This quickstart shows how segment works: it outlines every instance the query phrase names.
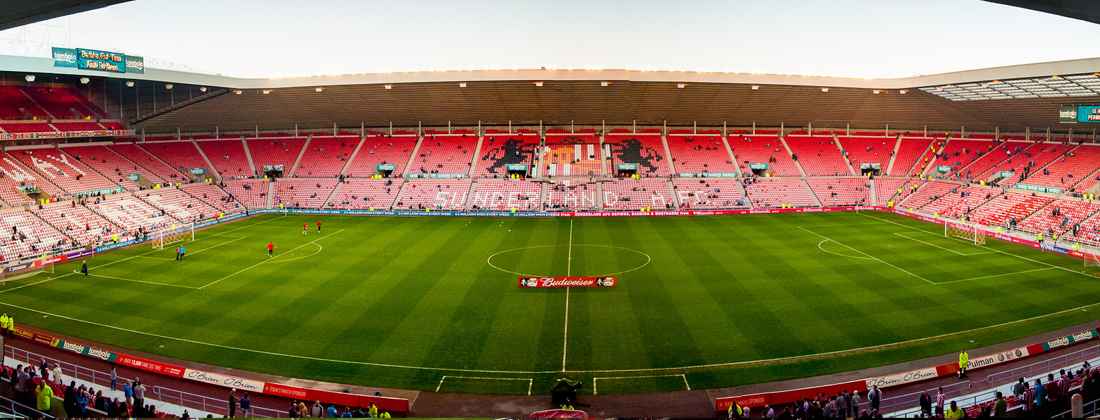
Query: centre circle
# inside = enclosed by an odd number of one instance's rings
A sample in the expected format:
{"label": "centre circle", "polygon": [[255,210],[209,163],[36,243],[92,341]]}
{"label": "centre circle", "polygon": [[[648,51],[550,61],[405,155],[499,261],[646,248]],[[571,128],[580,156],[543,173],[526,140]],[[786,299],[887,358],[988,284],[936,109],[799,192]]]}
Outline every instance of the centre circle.
{"label": "centre circle", "polygon": [[[652,258],[646,253],[633,249],[608,245],[596,245],[574,244],[567,250],[558,249],[567,247],[559,245],[540,245],[510,249],[495,253],[488,257],[487,262],[493,268],[506,273],[528,277],[591,277],[610,276],[635,271],[648,265]],[[554,259],[555,254],[565,252],[564,260],[555,264]]]}

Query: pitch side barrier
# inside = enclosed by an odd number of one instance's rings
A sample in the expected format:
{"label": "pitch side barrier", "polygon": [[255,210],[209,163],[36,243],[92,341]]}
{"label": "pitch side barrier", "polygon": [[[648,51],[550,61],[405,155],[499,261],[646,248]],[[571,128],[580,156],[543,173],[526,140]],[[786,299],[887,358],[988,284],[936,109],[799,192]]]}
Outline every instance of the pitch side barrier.
{"label": "pitch side barrier", "polygon": [[[716,413],[724,415],[734,401],[742,406],[759,407],[766,405],[779,405],[792,403],[806,397],[814,397],[822,393],[828,396],[844,390],[865,392],[875,386],[881,389],[897,386],[912,384],[941,377],[957,375],[959,369],[958,362],[953,362],[890,375],[870,378],[860,381],[856,381],[790,390],[730,397],[716,398]],[[1100,332],[1096,328],[1054,339],[992,354],[969,358],[967,365],[968,371],[997,365],[1011,361],[1027,358],[1052,350],[1100,338]]]}
{"label": "pitch side barrier", "polygon": [[83,356],[162,375],[194,381],[216,386],[304,401],[319,401],[323,403],[354,407],[359,406],[365,407],[372,403],[379,408],[402,415],[408,412],[410,402],[406,399],[335,392],[304,388],[238,377],[211,372],[198,370],[109,351],[86,345],[53,337],[49,335],[15,327],[14,334],[36,343],[68,351]]}

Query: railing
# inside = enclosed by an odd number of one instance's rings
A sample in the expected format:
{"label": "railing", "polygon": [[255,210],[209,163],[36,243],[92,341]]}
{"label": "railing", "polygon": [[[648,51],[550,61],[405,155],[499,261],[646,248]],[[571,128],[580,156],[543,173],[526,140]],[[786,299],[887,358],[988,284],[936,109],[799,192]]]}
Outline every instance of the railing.
{"label": "railing", "polygon": [[[26,350],[8,346],[5,351],[6,356],[29,365],[38,366],[45,360],[52,367],[56,362],[61,368],[65,379],[76,380],[110,388],[110,373],[72,364],[54,359]],[[162,402],[220,415],[228,415],[228,407],[226,399],[218,399],[159,386],[151,386],[148,390],[147,397]],[[283,411],[260,407],[252,406],[249,417],[280,417]],[[122,387],[124,382],[133,379],[119,376],[118,387]],[[0,412],[6,405],[6,399],[0,398]]]}
{"label": "railing", "polygon": [[[970,387],[969,381],[943,386],[946,401],[954,399],[960,407],[970,407],[979,403],[991,401],[995,396],[998,387],[1010,384],[1021,377],[1029,378],[1041,375],[1100,357],[1100,345],[1080,350],[1047,360],[992,374],[986,377],[986,383],[997,384],[992,389],[976,394],[968,396],[962,396]],[[935,397],[938,388],[932,388],[925,391],[906,394],[882,400],[879,412],[898,417],[919,413],[919,397],[922,392],[929,392],[930,397]]]}
{"label": "railing", "polygon": [[47,413],[41,412],[36,409],[14,401],[5,397],[0,396],[0,413],[6,413],[16,417],[36,418],[44,420],[54,420],[55,417]]}

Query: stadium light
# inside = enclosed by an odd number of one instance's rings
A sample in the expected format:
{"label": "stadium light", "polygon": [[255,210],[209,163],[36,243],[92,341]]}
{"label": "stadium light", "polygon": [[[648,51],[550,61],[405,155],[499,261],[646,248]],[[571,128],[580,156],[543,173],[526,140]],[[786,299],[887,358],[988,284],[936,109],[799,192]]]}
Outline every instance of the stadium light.
{"label": "stadium light", "polygon": [[26,75],[24,79],[28,82],[34,82],[35,80],[35,75]]}
{"label": "stadium light", "polygon": [[81,84],[88,84],[90,81],[91,80],[87,77],[83,77],[79,79]]}
{"label": "stadium light", "polygon": [[683,89],[684,88],[688,85],[684,83],[678,83],[677,86],[677,88]]}
{"label": "stadium light", "polygon": [[904,90],[904,89],[899,91],[900,94],[905,94],[909,91],[908,90]]}
{"label": "stadium light", "polygon": [[244,92],[240,90],[236,90],[234,92],[238,95],[240,95]]}
{"label": "stadium light", "polygon": [[537,81],[533,84],[537,87],[541,87],[543,86],[543,82],[541,81]]}
{"label": "stadium light", "polygon": [[758,85],[752,85],[751,88],[753,90],[757,90],[761,87]]}
{"label": "stadium light", "polygon": [[173,84],[167,84],[165,85],[166,89],[170,90],[174,87]]}
{"label": "stadium light", "polygon": [[821,88],[821,92],[828,92],[829,90],[829,88]]}
{"label": "stadium light", "polygon": [[126,84],[127,87],[134,87],[135,83],[132,81],[127,81]]}
{"label": "stadium light", "polygon": [[199,90],[204,93],[207,92],[207,87],[200,87]]}
{"label": "stadium light", "polygon": [[873,94],[880,94],[881,91],[876,89],[877,90],[873,90]]}
{"label": "stadium light", "polygon": [[317,92],[322,92],[323,90],[323,88],[321,87],[316,87],[315,90]]}
{"label": "stadium light", "polygon": [[460,82],[458,86],[461,88],[463,88],[467,87],[467,83],[465,82]]}
{"label": "stadium light", "polygon": [[392,89],[392,85],[391,84],[387,84],[383,86],[385,87],[384,88],[388,90]]}
{"label": "stadium light", "polygon": [[265,94],[265,95],[270,93],[272,91],[270,90],[263,90],[262,93]]}
{"label": "stadium light", "polygon": [[610,82],[605,81],[601,81],[601,85],[602,87],[606,87],[609,86]]}

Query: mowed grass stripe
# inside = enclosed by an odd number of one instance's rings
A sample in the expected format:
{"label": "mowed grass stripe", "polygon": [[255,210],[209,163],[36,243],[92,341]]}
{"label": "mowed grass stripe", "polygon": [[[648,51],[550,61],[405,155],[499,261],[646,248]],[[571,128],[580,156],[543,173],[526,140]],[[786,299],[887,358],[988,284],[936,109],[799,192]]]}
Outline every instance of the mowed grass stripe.
{"label": "mowed grass stripe", "polygon": [[[513,275],[487,267],[486,258],[502,249],[554,245],[523,250],[510,263],[540,271],[562,266],[567,256],[569,219],[532,219],[264,216],[198,232],[199,241],[187,244],[192,251],[238,237],[247,238],[202,253],[185,263],[129,264],[151,250],[143,245],[89,259],[94,274],[119,271],[119,278],[181,279],[205,285],[219,269],[231,273],[266,258],[264,247],[272,238],[284,250],[316,239],[315,222],[323,219],[326,234],[344,228],[351,232],[323,239],[324,252],[286,264],[264,264],[202,291],[70,276],[1,294],[0,301],[94,322],[198,342],[193,343],[136,334],[8,308],[20,321],[75,336],[168,356],[281,375],[387,387],[434,389],[448,369],[499,370],[537,372],[535,388],[550,386],[560,367],[565,290],[520,290]],[[574,243],[638,249],[655,258],[649,266],[620,276],[620,287],[571,290],[569,370],[646,369],[759,360],[843,350],[915,340],[902,347],[824,358],[687,370],[693,388],[726,386],[862,368],[956,351],[963,346],[987,345],[1096,319],[1094,310],[1043,315],[1100,301],[1100,281],[1079,274],[1081,262],[996,241],[975,249],[1002,252],[953,260],[954,253],[897,237],[892,233],[909,231],[942,242],[942,228],[892,214],[810,213],[726,217],[576,218]],[[874,260],[859,260],[825,253],[817,246],[822,240],[797,228],[801,225],[927,278],[954,279],[1003,274],[992,278],[931,285]],[[590,246],[588,252],[573,258],[584,270],[633,265],[630,251]],[[200,342],[333,360],[314,360],[205,346]],[[436,367],[442,370],[371,366],[359,363],[390,363]],[[1041,318],[990,330],[986,326],[1035,317]],[[977,330],[932,340],[925,338],[973,328]],[[591,380],[599,372],[573,372],[569,375]],[[58,266],[59,272],[71,272],[79,263]],[[301,237],[301,223],[310,223],[310,235]],[[620,392],[646,389],[626,385]],[[1062,268],[1038,271],[1048,263]],[[225,268],[206,268],[208,260]]]}

